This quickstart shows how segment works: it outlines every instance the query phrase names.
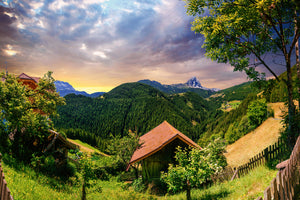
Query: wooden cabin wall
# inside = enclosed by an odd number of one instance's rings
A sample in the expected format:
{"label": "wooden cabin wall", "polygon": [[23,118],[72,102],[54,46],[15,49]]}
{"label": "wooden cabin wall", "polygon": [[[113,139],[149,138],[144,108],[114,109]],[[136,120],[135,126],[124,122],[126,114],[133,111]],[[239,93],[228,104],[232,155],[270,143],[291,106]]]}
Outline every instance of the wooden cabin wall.
{"label": "wooden cabin wall", "polygon": [[142,160],[142,176],[144,181],[148,181],[150,182],[155,179],[160,179],[161,170],[162,171],[166,172],[170,163],[171,165],[171,163],[175,164],[175,158],[174,158],[177,146],[181,146],[183,148],[187,147],[188,145],[179,139],[176,139],[170,143],[164,147],[164,148],[152,155]]}

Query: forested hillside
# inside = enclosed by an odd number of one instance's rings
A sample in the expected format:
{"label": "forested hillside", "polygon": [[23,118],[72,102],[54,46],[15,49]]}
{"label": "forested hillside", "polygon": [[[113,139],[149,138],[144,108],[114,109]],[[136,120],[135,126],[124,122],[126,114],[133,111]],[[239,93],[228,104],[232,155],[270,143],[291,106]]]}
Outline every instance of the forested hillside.
{"label": "forested hillside", "polygon": [[251,93],[245,98],[237,108],[232,110],[229,112],[222,112],[221,110],[217,110],[214,117],[207,118],[206,122],[203,124],[202,133],[203,133],[200,137],[199,142],[203,144],[208,143],[211,139],[211,137],[218,137],[225,138],[229,143],[233,142],[241,137],[247,133],[254,128],[249,125],[247,117],[247,112],[249,104],[253,101],[257,99],[257,93]]}
{"label": "forested hillside", "polygon": [[122,136],[127,135],[129,130],[135,132],[140,135],[145,133],[152,129],[165,120],[188,136],[195,140],[198,138],[201,133],[198,127],[215,108],[213,104],[207,101],[195,93],[190,92],[182,94],[167,95],[152,87],[141,83],[127,83],[118,87],[98,98],[91,98],[73,94],[65,96],[67,104],[58,108],[59,118],[53,120],[57,128],[65,129],[68,135],[68,129],[79,129],[83,130],[82,134],[91,134],[107,140],[111,135],[115,136],[119,135]]}
{"label": "forested hillside", "polygon": [[[203,133],[200,137],[199,142],[204,144],[208,142],[212,136],[215,137],[221,137],[225,138],[227,142],[231,143],[235,141],[255,128],[255,126],[251,126],[247,117],[247,113],[249,105],[255,100],[259,98],[257,94],[261,92],[254,84],[258,83],[247,82],[218,92],[210,97],[209,100],[213,102],[218,106],[227,101],[238,100],[242,100],[240,105],[235,109],[229,112],[216,112],[216,118],[208,118],[203,128],[202,129]],[[262,87],[263,91],[260,96],[266,99],[267,102],[287,102],[287,88],[284,82],[286,79],[286,72],[279,76],[280,82],[273,79],[260,83]],[[293,72],[293,82],[295,85],[297,76],[296,69],[296,65],[292,68]],[[294,93],[297,97],[297,88],[294,84]],[[269,118],[272,114],[272,110],[268,109],[268,114]]]}
{"label": "forested hillside", "polygon": [[209,97],[209,100],[212,101],[219,106],[221,106],[222,103],[237,100],[243,100],[251,93],[258,93],[259,91],[257,87],[252,83],[254,82],[246,82],[241,84],[233,86],[234,87],[227,88],[217,92]]}

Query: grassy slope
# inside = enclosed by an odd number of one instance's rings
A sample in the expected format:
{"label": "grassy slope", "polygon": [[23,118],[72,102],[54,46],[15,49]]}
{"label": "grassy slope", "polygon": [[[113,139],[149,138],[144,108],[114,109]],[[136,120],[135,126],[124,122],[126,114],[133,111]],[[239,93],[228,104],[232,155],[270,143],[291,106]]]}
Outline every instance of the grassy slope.
{"label": "grassy slope", "polygon": [[104,156],[108,156],[108,155],[91,146],[88,144],[81,141],[77,139],[76,140],[70,139],[68,137],[68,141],[70,141],[70,142],[79,146],[81,152],[82,151],[84,153],[89,153],[87,154],[96,153],[103,155]]}
{"label": "grassy slope", "polygon": [[[62,199],[78,200],[81,199],[81,186],[74,186],[67,184],[58,184],[58,181],[41,175],[37,177],[34,171],[28,167],[23,166],[18,170],[4,164],[4,172],[10,189],[15,200],[20,200],[24,199],[28,200],[43,199],[49,200]],[[207,189],[192,189],[192,198],[201,200],[216,199],[228,200],[232,199],[236,200],[255,199],[259,196],[262,196],[263,192],[273,178],[276,174],[277,170],[271,170],[266,167],[259,167],[240,179],[237,179],[231,182],[227,182],[213,186]],[[113,200],[124,199],[159,199],[163,200],[168,199],[172,200],[185,199],[185,193],[181,193],[173,195],[158,196],[150,195],[147,193],[136,193],[130,186],[129,188],[123,187],[127,184],[121,182],[117,182],[114,178],[109,181],[95,181],[92,188],[88,192],[87,199],[109,199]],[[100,187],[102,192],[91,192]]]}
{"label": "grassy slope", "polygon": [[[3,166],[6,180],[8,182],[8,186],[14,199],[17,200],[38,200],[36,199],[45,200],[81,200],[81,185],[74,186],[67,184],[62,184],[56,179],[47,177],[41,174],[37,177],[36,173],[30,168],[26,166],[21,166],[17,171],[16,169],[4,164]],[[125,184],[114,180],[106,181],[102,181],[98,180],[93,183],[93,187],[88,190],[87,195],[87,199],[110,199],[114,200],[123,199],[154,199],[151,195],[139,193],[136,192],[131,189],[122,189]],[[90,192],[95,190],[100,187],[102,192]]]}
{"label": "grassy slope", "polygon": [[274,112],[274,118],[269,118],[253,131],[249,133],[232,144],[227,146],[226,150],[227,152],[225,155],[230,166],[234,166],[236,167],[248,162],[250,158],[251,158],[261,152],[262,150],[270,145],[275,143],[280,135],[280,131],[283,127],[281,120],[282,113],[281,110],[284,109],[284,103],[272,103],[270,104]]}
{"label": "grassy slope", "polygon": [[67,185],[56,184],[58,183],[55,179],[51,179],[45,176],[41,175],[37,176],[35,172],[30,168],[26,166],[22,166],[18,169],[16,169],[4,164],[3,166],[5,177],[12,195],[15,200],[24,200],[22,199],[30,200],[41,199],[46,200],[65,199],[67,200],[80,199],[80,194],[79,189],[74,188]]}

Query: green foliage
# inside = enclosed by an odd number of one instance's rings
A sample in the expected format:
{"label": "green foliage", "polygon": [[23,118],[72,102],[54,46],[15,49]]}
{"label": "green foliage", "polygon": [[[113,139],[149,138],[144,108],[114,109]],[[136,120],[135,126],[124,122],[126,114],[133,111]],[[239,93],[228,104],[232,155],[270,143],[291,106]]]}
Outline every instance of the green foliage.
{"label": "green foliage", "polygon": [[230,144],[236,141],[243,136],[249,132],[254,128],[249,126],[249,125],[247,116],[243,116],[241,120],[230,125],[226,133],[225,134],[225,140]]}
{"label": "green foliage", "polygon": [[144,192],[146,190],[146,186],[141,177],[138,177],[140,178],[134,180],[132,184],[132,186],[134,190],[134,191],[139,192]]}
{"label": "green foliage", "polygon": [[48,176],[53,177],[61,177],[59,178],[63,180],[67,180],[71,177],[73,177],[76,175],[77,171],[77,167],[74,163],[68,162],[58,165],[57,164],[54,157],[50,155],[46,156],[47,155],[40,155],[39,157],[39,153],[35,153],[38,155],[33,154],[31,159],[30,166],[35,170],[37,174],[42,173]]}
{"label": "green foliage", "polygon": [[[233,66],[235,71],[245,71],[250,79],[257,80],[263,77],[254,67],[260,64],[269,69],[262,56],[268,52],[279,52],[283,55],[287,55],[287,52],[281,51],[283,48],[294,49],[294,44],[290,46],[294,34],[295,26],[292,20],[296,11],[294,2],[290,1],[265,1],[261,0],[257,1],[244,0],[228,1],[220,1],[216,3],[212,0],[204,1],[186,0],[186,6],[188,15],[196,16],[193,22],[192,30],[205,36],[205,42],[203,46],[206,50],[206,55],[212,59],[224,63],[229,63]],[[261,62],[259,63],[249,58],[252,54]],[[281,26],[281,32],[277,31]],[[284,41],[280,40],[285,37]]]}
{"label": "green foliage", "polygon": [[182,150],[179,146],[176,153],[175,158],[178,163],[177,165],[170,164],[169,168],[167,173],[162,173],[161,179],[168,185],[168,191],[178,192],[184,190],[189,191],[191,187],[199,187],[205,182],[210,179],[211,175],[218,172],[227,165],[226,159],[223,155],[225,148],[224,142],[217,138],[215,141],[209,144],[206,148],[202,149],[195,148]]}
{"label": "green foliage", "polygon": [[0,116],[1,123],[4,122],[4,131],[1,131],[4,140],[7,140],[8,136],[11,141],[11,148],[5,151],[11,151],[13,155],[21,159],[29,161],[32,154],[36,152],[41,152],[43,147],[49,134],[48,130],[53,129],[53,125],[48,116],[50,115],[56,115],[56,107],[64,104],[64,99],[60,97],[55,91],[54,79],[51,77],[52,72],[48,72],[39,82],[37,88],[33,90],[19,82],[17,78],[13,75],[8,74],[8,75],[1,74],[0,77],[3,77],[5,81],[0,81],[0,111],[1,109]]}
{"label": "green foliage", "polygon": [[108,147],[108,152],[112,155],[114,155],[118,157],[118,158],[124,166],[124,170],[125,170],[134,152],[141,144],[139,144],[139,138],[136,134],[132,133],[128,133],[128,135],[121,138],[120,136],[117,136],[113,138],[112,139],[109,146]]}
{"label": "green foliage", "polygon": [[247,114],[248,119],[249,123],[250,126],[254,126],[256,127],[260,125],[267,117],[268,116],[267,111],[268,113],[266,99],[257,99],[259,100],[252,101],[248,107]]}

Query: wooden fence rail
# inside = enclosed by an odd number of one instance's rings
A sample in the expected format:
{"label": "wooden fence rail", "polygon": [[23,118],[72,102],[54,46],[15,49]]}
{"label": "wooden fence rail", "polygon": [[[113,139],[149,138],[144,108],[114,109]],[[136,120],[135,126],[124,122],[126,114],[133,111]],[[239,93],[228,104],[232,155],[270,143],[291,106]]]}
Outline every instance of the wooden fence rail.
{"label": "wooden fence rail", "polygon": [[230,180],[234,174],[234,173],[233,169],[229,166],[228,166],[226,167],[225,167],[223,171],[215,175],[211,176],[211,179],[213,183],[222,182]]}
{"label": "wooden fence rail", "polygon": [[13,200],[13,197],[11,196],[9,188],[7,186],[7,182],[6,182],[5,178],[1,164],[1,160],[2,156],[0,152],[0,200]]}
{"label": "wooden fence rail", "polygon": [[280,162],[284,160],[282,160],[284,154],[288,151],[288,148],[283,139],[279,139],[275,144],[271,145],[263,150],[263,151],[250,159],[249,158],[249,162],[245,164],[240,166],[236,169],[232,169],[232,168],[228,166],[220,173],[211,177],[213,183],[222,182],[226,180],[232,180],[239,177],[243,176],[247,174],[253,169],[261,165],[263,165],[272,160],[276,158],[278,158]]}
{"label": "wooden fence rail", "polygon": [[257,198],[257,200],[287,200],[298,199],[300,195],[300,161],[300,136],[299,136],[289,159],[286,164],[284,169],[278,172],[276,177],[271,181],[271,185],[264,190],[264,198],[260,197]]}

